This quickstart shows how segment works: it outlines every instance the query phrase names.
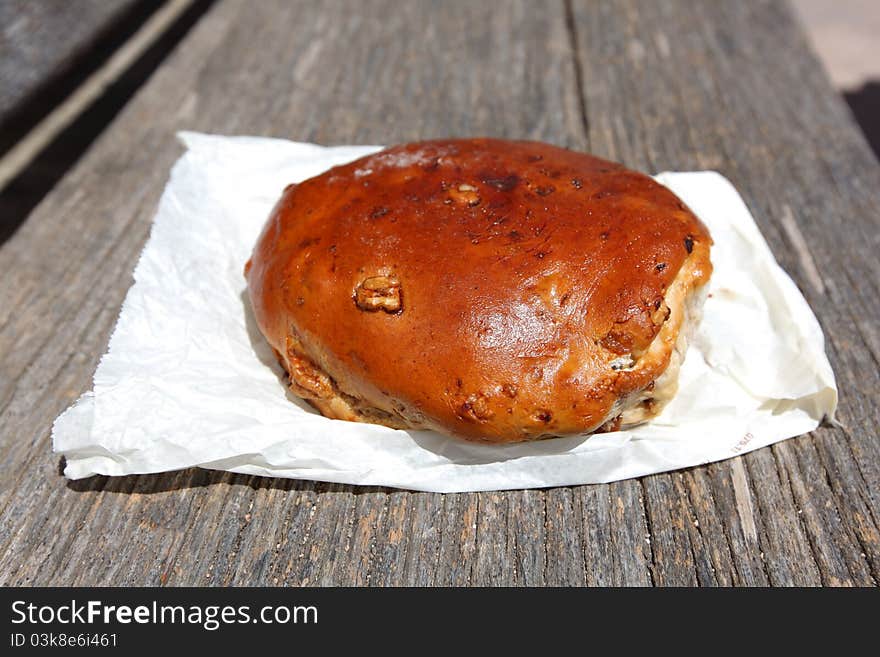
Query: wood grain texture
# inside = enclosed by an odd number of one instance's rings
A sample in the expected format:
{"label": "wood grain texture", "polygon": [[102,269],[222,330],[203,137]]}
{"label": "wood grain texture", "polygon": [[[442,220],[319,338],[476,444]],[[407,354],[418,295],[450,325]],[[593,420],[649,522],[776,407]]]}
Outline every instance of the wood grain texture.
{"label": "wood grain texture", "polygon": [[[785,6],[777,3],[605,2],[548,2],[538,11],[526,0],[491,3],[296,2],[225,0],[214,7],[0,252],[0,584],[534,585],[875,585],[880,574],[878,408],[878,232],[880,168],[811,54]],[[840,428],[829,428],[725,462],[606,485],[537,490],[445,495],[262,478],[194,470],[158,475],[64,482],[49,446],[50,421],[90,385],[92,372],[106,343],[170,166],[180,153],[172,134],[179,129],[276,136],[327,143],[389,143],[427,137],[485,135],[533,138],[584,149],[647,171],[715,168],[735,181],[775,252],[818,313],[841,389]]]}
{"label": "wood grain texture", "polygon": [[29,0],[4,0],[0,5],[0,124],[49,82],[57,79],[71,69],[81,57],[138,5],[138,0],[43,0],[36,2]]}

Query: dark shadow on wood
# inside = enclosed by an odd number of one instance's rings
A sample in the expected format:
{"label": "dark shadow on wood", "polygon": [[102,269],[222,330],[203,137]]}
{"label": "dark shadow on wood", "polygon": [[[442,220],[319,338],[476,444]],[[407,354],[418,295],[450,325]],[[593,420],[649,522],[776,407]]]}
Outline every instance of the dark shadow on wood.
{"label": "dark shadow on wood", "polygon": [[[0,245],[10,238],[36,206],[104,130],[212,4],[216,0],[198,0],[115,82],[106,89],[102,95],[62,132],[14,179],[0,193]],[[11,145],[9,141],[25,136],[21,131],[28,124],[20,120],[9,122],[0,129],[0,148]],[[34,124],[54,108],[67,94],[60,97],[50,94],[41,97],[43,106],[38,109],[30,103],[26,109],[38,117]],[[97,64],[86,68],[85,73],[73,78],[79,82],[97,69],[113,52],[103,52]],[[128,30],[128,37],[148,18],[151,12],[147,13]],[[75,86],[66,90],[68,94]]]}
{"label": "dark shadow on wood", "polygon": [[880,81],[871,80],[858,89],[843,93],[844,97],[853,115],[866,137],[876,157],[880,160]]}
{"label": "dark shadow on wood", "polygon": [[[121,15],[101,28],[93,35],[91,43],[84,43],[82,50],[77,52],[32,89],[25,91],[24,95],[14,100],[5,113],[0,113],[0,154],[5,153],[73,92],[91,75],[107,61],[163,4],[154,0],[140,0]],[[52,50],[52,44],[46,44],[45,48]]]}
{"label": "dark shadow on wood", "polygon": [[[67,481],[66,485],[69,490],[77,492],[96,492],[116,494],[155,494],[181,490],[202,488],[215,485],[237,487],[249,487],[255,490],[266,489],[293,491],[308,491],[316,493],[346,493],[357,495],[382,492],[387,493],[400,492],[401,489],[373,486],[360,486],[303,480],[267,477],[255,475],[247,475],[199,468],[195,467],[173,472],[112,477],[98,475],[83,479]],[[59,468],[59,475],[63,472],[63,456]]]}

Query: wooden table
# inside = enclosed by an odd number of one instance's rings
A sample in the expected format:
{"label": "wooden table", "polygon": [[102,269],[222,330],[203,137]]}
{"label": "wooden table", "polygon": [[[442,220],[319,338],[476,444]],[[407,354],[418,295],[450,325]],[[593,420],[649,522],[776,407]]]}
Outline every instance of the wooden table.
{"label": "wooden table", "polygon": [[127,31],[126,22],[150,7],[141,7],[143,0],[78,0],[74,3],[63,0],[4,0],[0,5],[0,110],[0,127],[10,121],[26,122],[28,117],[16,116],[31,108],[40,95],[58,95],[47,89],[52,84],[65,87],[68,79],[84,77],[75,70],[90,55],[99,57],[98,51],[113,45],[115,33]]}
{"label": "wooden table", "polygon": [[[880,415],[879,232],[880,167],[811,53],[786,4],[766,1],[742,3],[616,0],[607,2],[325,2],[223,0],[214,5],[105,132],[0,251],[0,584],[236,585],[365,584],[875,585],[880,575]],[[170,474],[66,482],[48,441],[52,419],[86,390],[112,328],[170,167],[182,151],[173,134],[179,129],[272,136],[324,143],[389,143],[438,136],[489,135],[538,139],[593,152],[646,171],[717,169],[737,184],[781,264],[791,274],[820,318],[841,392],[840,427],[825,429],[725,462],[605,485],[476,494],[432,494],[233,475],[194,469]]]}

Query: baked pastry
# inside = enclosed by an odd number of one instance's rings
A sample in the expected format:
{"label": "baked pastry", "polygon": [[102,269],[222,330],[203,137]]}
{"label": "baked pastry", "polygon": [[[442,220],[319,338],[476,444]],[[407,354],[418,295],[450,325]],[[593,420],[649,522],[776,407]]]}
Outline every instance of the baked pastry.
{"label": "baked pastry", "polygon": [[290,389],[328,417],[404,428],[431,429],[474,441],[511,442],[612,429],[642,422],[656,414],[674,394],[689,331],[696,324],[712,267],[709,256],[712,241],[706,227],[672,192],[649,177],[596,157],[540,143],[491,139],[432,140],[392,147],[286,188],[268,220],[244,271],[257,323],[290,376]]}

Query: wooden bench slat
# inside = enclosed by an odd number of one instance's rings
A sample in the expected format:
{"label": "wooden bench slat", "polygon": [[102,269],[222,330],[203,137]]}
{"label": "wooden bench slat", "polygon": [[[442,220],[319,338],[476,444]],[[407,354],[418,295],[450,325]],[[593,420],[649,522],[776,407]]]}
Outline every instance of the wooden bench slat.
{"label": "wooden bench slat", "polygon": [[64,0],[6,0],[0,4],[0,127],[11,116],[18,112],[50,83],[57,82],[74,68],[83,56],[92,50],[123,20],[140,8],[143,0],[78,0],[71,2]]}

